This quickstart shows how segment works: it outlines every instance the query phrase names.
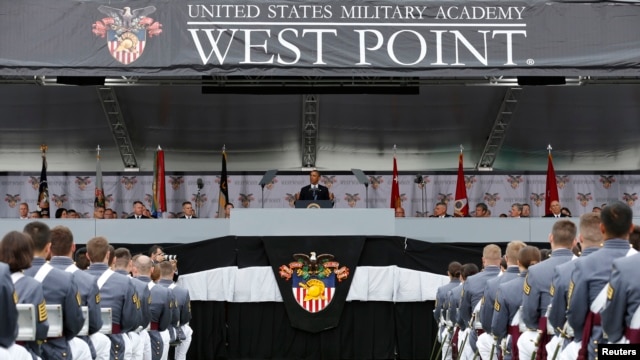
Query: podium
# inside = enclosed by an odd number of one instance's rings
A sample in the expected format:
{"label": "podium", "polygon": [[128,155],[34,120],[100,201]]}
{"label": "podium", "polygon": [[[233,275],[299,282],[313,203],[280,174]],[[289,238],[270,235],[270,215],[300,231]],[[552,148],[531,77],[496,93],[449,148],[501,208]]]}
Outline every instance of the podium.
{"label": "podium", "polygon": [[307,208],[311,209],[328,208],[333,208],[334,205],[332,200],[296,200],[295,203],[295,208]]}

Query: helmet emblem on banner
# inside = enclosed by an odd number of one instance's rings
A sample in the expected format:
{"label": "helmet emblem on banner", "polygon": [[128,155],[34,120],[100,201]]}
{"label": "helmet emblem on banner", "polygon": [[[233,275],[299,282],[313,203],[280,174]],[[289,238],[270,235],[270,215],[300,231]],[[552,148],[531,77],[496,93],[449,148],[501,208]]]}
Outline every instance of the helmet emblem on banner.
{"label": "helmet emblem on banner", "polygon": [[162,24],[147,16],[156,11],[156,6],[151,6],[135,9],[127,7],[120,9],[102,5],[98,7],[98,11],[108,16],[92,24],[92,31],[97,37],[106,38],[109,51],[114,59],[123,64],[127,65],[136,61],[141,56],[144,51],[147,40],[147,34],[151,38],[162,33]]}
{"label": "helmet emblem on banner", "polygon": [[280,277],[287,281],[292,279],[292,289],[295,300],[302,308],[311,313],[316,313],[325,309],[331,302],[335,294],[336,282],[340,282],[346,279],[349,275],[349,269],[345,266],[340,267],[340,264],[334,260],[334,255],[330,254],[324,254],[318,255],[314,252],[310,252],[310,256],[305,254],[293,254],[294,261],[286,265],[281,265],[279,269]]}

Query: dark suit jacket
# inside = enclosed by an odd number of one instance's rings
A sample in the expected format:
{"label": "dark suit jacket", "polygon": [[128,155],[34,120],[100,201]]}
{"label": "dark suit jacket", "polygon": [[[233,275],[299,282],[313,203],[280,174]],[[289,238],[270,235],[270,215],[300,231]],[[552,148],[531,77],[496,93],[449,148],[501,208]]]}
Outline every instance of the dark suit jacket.
{"label": "dark suit jacket", "polygon": [[[432,215],[428,217],[435,218],[439,218],[439,216]],[[452,217],[451,215],[447,214],[444,215],[445,218]]]}
{"label": "dark suit jacket", "polygon": [[301,188],[299,195],[299,200],[330,200],[329,194],[330,194],[329,190],[327,187],[318,184],[318,189],[316,190],[317,198],[318,199],[314,199],[314,193],[311,189],[311,184]]}
{"label": "dark suit jacket", "polygon": [[[126,218],[129,219],[135,219],[135,215],[133,214],[131,215],[130,215]],[[151,219],[151,218],[147,216],[141,215],[141,219]]]}
{"label": "dark suit jacket", "polygon": [[[548,215],[542,216],[546,218],[551,218],[556,217],[552,214]],[[567,215],[561,213],[560,216],[561,218],[568,217]]]}
{"label": "dark suit jacket", "polygon": [[[184,215],[177,217],[180,219],[186,219],[186,216]],[[192,218],[196,218],[198,217],[194,215],[192,216],[190,217]]]}

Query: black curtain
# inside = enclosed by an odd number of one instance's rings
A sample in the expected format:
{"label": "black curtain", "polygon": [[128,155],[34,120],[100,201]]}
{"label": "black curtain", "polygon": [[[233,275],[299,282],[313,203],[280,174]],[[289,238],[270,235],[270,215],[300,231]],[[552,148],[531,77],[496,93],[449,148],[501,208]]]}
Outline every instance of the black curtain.
{"label": "black curtain", "polygon": [[[436,354],[440,345],[435,341],[436,325],[433,317],[434,301],[400,303],[386,302],[346,302],[337,327],[317,333],[311,333],[293,328],[290,324],[284,303],[266,302],[258,303],[231,303],[216,301],[191,301],[193,317],[190,324],[195,332],[188,355],[188,360],[239,359],[308,359],[312,360],[361,359],[430,359],[433,349]],[[445,274],[448,263],[452,261],[481,263],[482,250],[486,243],[470,243],[438,244],[398,237],[367,237],[357,266],[382,266],[393,265],[414,270]],[[164,252],[178,255],[180,274],[186,274],[226,266],[250,267],[270,265],[262,238],[230,236],[182,245],[166,244]],[[535,243],[541,248],[548,248],[548,243]],[[501,248],[506,249],[506,243],[500,243]]]}

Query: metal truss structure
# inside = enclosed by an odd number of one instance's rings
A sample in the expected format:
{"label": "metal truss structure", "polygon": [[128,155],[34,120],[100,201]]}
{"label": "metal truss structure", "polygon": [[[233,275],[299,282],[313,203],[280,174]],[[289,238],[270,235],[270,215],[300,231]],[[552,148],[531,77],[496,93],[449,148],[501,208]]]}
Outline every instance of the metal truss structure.
{"label": "metal truss structure", "polygon": [[99,86],[96,88],[106,119],[109,124],[114,140],[119,151],[126,171],[136,171],[139,169],[133,145],[122,114],[115,90],[109,86]]}

